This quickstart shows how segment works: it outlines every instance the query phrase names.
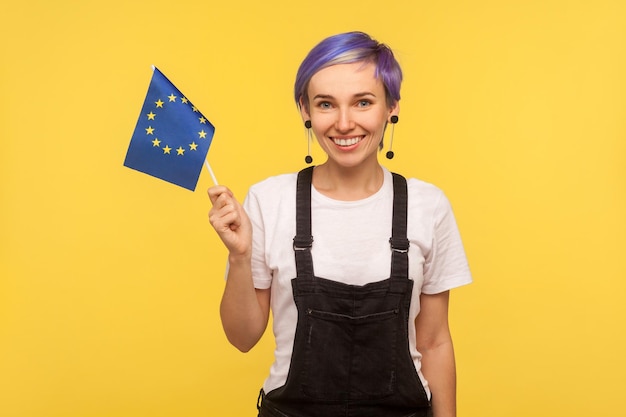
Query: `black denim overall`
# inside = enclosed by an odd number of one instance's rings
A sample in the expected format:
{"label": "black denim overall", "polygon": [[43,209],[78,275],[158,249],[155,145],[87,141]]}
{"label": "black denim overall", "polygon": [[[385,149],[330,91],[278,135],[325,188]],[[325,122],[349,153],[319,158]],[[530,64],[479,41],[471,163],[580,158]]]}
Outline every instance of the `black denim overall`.
{"label": "black denim overall", "polygon": [[299,313],[289,372],[285,385],[260,396],[259,417],[426,417],[432,415],[429,401],[416,371],[409,351],[408,336],[408,321],[413,283],[408,277],[407,200],[406,180],[401,175],[393,174],[394,192],[392,236],[390,240],[392,255],[391,276],[387,279],[360,286],[350,285],[314,276],[311,249],[313,242],[311,231],[311,183],[313,167],[309,167],[298,174],[296,217],[297,232],[294,242],[297,276],[292,282],[293,295]]}

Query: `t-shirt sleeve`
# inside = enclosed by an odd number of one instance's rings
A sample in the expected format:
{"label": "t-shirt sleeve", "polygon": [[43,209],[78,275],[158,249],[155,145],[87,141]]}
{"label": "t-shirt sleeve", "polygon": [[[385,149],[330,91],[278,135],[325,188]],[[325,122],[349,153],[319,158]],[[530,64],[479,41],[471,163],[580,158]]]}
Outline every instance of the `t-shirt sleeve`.
{"label": "t-shirt sleeve", "polygon": [[421,291],[426,294],[437,294],[472,282],[471,276],[465,252],[455,218],[449,201],[445,195],[441,192],[434,214],[432,241],[432,248],[426,259],[424,267],[424,284]]}
{"label": "t-shirt sleeve", "polygon": [[244,201],[243,206],[252,224],[252,257],[251,261],[252,275],[255,288],[260,289],[267,289],[271,287],[272,279],[272,272],[267,265],[265,253],[265,232],[263,216],[259,201],[253,191],[250,191]]}

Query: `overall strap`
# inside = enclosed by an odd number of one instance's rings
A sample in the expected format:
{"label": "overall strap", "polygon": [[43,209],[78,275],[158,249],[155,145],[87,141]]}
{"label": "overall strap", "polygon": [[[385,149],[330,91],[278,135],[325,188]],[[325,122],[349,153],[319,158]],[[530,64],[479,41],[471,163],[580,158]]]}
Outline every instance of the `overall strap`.
{"label": "overall strap", "polygon": [[[296,196],[296,235],[293,240],[297,273],[297,277],[314,277],[314,272],[311,251],[313,240],[311,229],[311,187],[313,167],[307,167],[298,173]],[[392,254],[391,277],[408,279],[408,257],[409,241],[407,237],[407,186],[406,179],[398,174],[392,173],[394,193],[392,225],[392,236],[389,241],[391,246]]]}
{"label": "overall strap", "polygon": [[408,279],[408,259],[409,241],[407,237],[407,183],[404,177],[396,173],[392,173],[393,179],[394,197],[393,206],[392,229],[392,236],[390,239],[392,254],[391,278],[404,278]]}
{"label": "overall strap", "polygon": [[293,246],[295,254],[297,277],[307,277],[312,278],[314,275],[311,251],[313,240],[311,229],[311,186],[312,182],[313,166],[300,170],[297,179],[296,202],[296,235],[293,241]]}

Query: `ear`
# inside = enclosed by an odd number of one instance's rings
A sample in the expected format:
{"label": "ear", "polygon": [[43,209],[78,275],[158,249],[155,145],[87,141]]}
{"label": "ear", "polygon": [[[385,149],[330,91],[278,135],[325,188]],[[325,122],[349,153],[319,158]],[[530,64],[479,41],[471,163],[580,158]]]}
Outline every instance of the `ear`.
{"label": "ear", "polygon": [[310,116],[308,106],[304,103],[302,95],[299,100],[299,108],[303,122],[310,120]]}
{"label": "ear", "polygon": [[395,103],[389,108],[388,119],[388,123],[390,120],[391,116],[398,116],[399,114],[400,107],[399,105],[399,101],[395,101]]}

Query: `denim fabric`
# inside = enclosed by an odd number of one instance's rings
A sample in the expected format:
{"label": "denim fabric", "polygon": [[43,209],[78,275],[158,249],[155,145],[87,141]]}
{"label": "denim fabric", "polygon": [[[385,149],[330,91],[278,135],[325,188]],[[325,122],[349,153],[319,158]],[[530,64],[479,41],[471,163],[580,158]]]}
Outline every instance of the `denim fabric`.
{"label": "denim fabric", "polygon": [[430,403],[417,373],[408,348],[408,320],[413,284],[408,275],[408,241],[406,237],[406,180],[394,173],[394,211],[391,244],[392,256],[391,277],[362,286],[350,285],[314,276],[310,249],[312,244],[310,203],[311,171],[310,167],[299,174],[297,196],[297,235],[294,239],[297,275],[292,281],[293,296],[298,312],[298,318],[289,373],[285,385],[266,394],[260,393],[259,417],[427,417],[432,415]]}

